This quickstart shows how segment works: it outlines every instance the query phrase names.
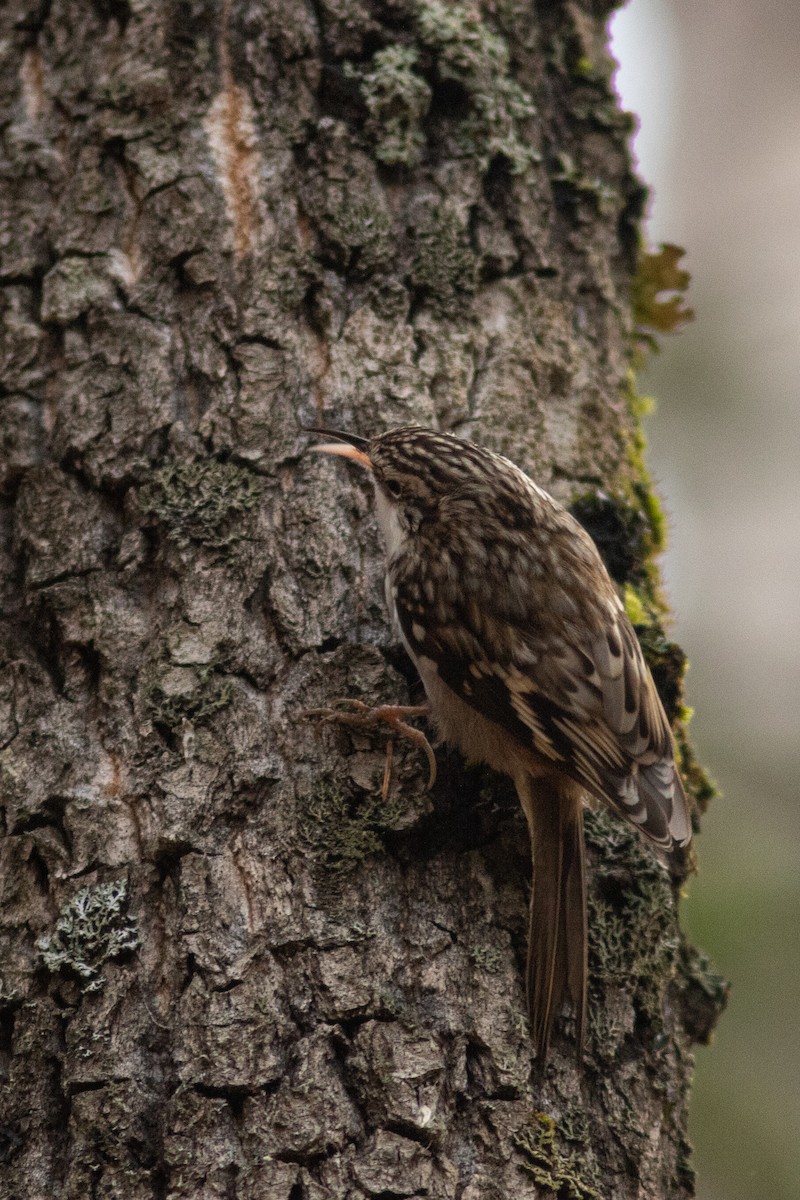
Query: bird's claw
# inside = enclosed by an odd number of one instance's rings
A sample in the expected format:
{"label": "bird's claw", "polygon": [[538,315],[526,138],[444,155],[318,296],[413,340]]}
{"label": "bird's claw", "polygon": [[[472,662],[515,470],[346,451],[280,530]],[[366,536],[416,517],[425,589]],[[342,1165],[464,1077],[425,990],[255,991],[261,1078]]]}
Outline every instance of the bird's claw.
{"label": "bird's claw", "polygon": [[383,723],[399,735],[410,741],[425,753],[429,770],[428,788],[432,787],[436,779],[437,767],[433,749],[424,733],[410,725],[402,717],[429,716],[430,710],[427,705],[406,706],[398,705],[370,706],[360,700],[349,698],[340,698],[333,701],[329,707],[307,710],[305,715],[331,722],[345,724],[358,729],[367,729]]}

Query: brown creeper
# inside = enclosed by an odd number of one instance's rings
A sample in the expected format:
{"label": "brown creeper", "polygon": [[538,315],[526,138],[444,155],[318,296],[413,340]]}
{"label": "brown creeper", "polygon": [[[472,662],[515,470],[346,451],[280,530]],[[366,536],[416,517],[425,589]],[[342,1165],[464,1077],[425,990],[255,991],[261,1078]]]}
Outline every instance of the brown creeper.
{"label": "brown creeper", "polygon": [[513,778],[530,829],[533,869],[527,963],[527,994],[536,1054],[545,1059],[554,1019],[565,997],[575,1006],[580,1057],[585,1033],[587,980],[586,897],[582,812],[586,791],[632,822],[660,847],[687,844],[692,834],[685,794],[675,765],[669,724],[625,609],[592,540],[568,512],[507,459],[456,437],[407,426],[368,440],[336,433],[339,442],[314,448],[346,457],[371,470],[387,556],[386,595],[393,622],[423,681],[434,720],[444,740]]}

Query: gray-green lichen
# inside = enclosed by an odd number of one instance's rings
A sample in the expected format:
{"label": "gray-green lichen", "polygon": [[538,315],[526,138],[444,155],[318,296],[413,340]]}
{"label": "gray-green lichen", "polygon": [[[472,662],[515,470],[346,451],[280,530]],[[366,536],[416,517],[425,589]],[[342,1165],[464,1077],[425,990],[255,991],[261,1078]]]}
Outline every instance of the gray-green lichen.
{"label": "gray-green lichen", "polygon": [[257,505],[262,493],[261,480],[250,472],[234,464],[210,460],[195,462],[169,462],[155,471],[151,479],[142,486],[139,493],[139,501],[143,510],[157,518],[168,530],[171,536],[182,546],[194,541],[216,549],[226,548],[245,535],[241,524],[247,513]]}
{"label": "gray-green lichen", "polygon": [[470,246],[468,230],[465,221],[454,208],[442,204],[420,221],[416,231],[416,251],[411,274],[413,284],[447,306],[460,294],[472,294],[477,286],[477,260]]}
{"label": "gray-green lichen", "polygon": [[54,973],[66,968],[76,973],[83,982],[83,992],[100,991],[107,982],[100,969],[104,962],[136,949],[140,943],[134,919],[127,914],[127,881],[122,879],[93,887],[85,887],[63,906],[53,933],[40,937],[36,945],[48,969]]}
{"label": "gray-green lichen", "polygon": [[589,900],[590,962],[592,977],[603,982],[634,987],[634,1004],[656,1027],[662,1023],[662,1005],[666,985],[675,974],[679,948],[674,896],[669,874],[656,857],[640,843],[635,831],[604,809],[585,813],[586,843],[596,851],[595,886]]}
{"label": "gray-green lichen", "polygon": [[511,1140],[522,1157],[521,1168],[533,1178],[538,1187],[545,1188],[560,1200],[594,1200],[601,1195],[595,1186],[597,1180],[594,1166],[581,1162],[578,1153],[564,1151],[558,1143],[564,1138],[555,1119],[543,1112],[535,1112],[531,1123],[518,1129]]}
{"label": "gray-green lichen", "polygon": [[298,825],[299,832],[309,849],[311,856],[321,869],[332,874],[343,874],[352,870],[366,858],[383,850],[382,833],[393,827],[402,810],[402,805],[394,800],[384,801],[379,793],[357,800],[348,798],[336,784],[330,781],[321,781],[313,791],[301,801]]}
{"label": "gray-green lichen", "polygon": [[[378,51],[364,74],[350,64],[347,74],[360,78],[360,90],[369,114],[367,130],[374,140],[376,157],[385,164],[415,166],[423,156],[426,140],[424,125],[434,97],[433,82],[457,84],[466,94],[468,112],[455,120],[453,135],[455,152],[471,157],[483,172],[495,156],[504,156],[513,174],[521,174],[542,157],[521,126],[537,112],[532,99],[510,75],[510,55],[507,43],[485,23],[476,9],[447,4],[439,0],[417,0],[415,11],[419,48],[397,44]],[[453,113],[442,106],[446,126],[454,121]]]}
{"label": "gray-green lichen", "polygon": [[384,208],[376,206],[373,194],[361,195],[346,194],[346,190],[341,193],[341,204],[331,212],[331,221],[341,245],[348,252],[347,267],[351,271],[364,277],[381,268],[386,269],[388,263],[392,261],[391,222]]}
{"label": "gray-green lichen", "polygon": [[[419,162],[425,147],[425,137],[420,124],[429,110],[431,99],[431,89],[416,69],[418,64],[418,52],[411,47],[395,45],[379,51],[373,56],[372,67],[360,80],[360,89],[370,116],[370,128],[375,139],[375,154],[378,160],[389,165],[403,164],[412,167]],[[347,74],[355,75],[355,70],[349,66]]]}
{"label": "gray-green lichen", "polygon": [[492,975],[499,973],[502,969],[506,958],[496,947],[475,945],[469,949],[469,956],[477,967]]}
{"label": "gray-green lichen", "polygon": [[145,702],[148,714],[154,723],[174,731],[182,727],[185,720],[195,724],[201,722],[230,703],[232,695],[231,681],[220,676],[214,663],[187,665],[167,665],[156,681],[147,689]]}
{"label": "gray-green lichen", "polygon": [[317,125],[317,137],[309,155],[311,168],[300,191],[300,200],[303,209],[315,227],[320,241],[315,256],[338,270],[364,277],[376,271],[390,271],[396,246],[392,235],[393,225],[385,193],[378,181],[373,160],[356,148],[344,123],[324,116]]}
{"label": "gray-green lichen", "polygon": [[435,53],[438,76],[442,80],[455,82],[462,86],[469,98],[471,112],[459,125],[456,135],[457,144],[462,152],[475,158],[484,170],[496,155],[505,156],[514,174],[524,173],[532,163],[539,161],[540,155],[520,129],[520,124],[534,116],[536,111],[532,99],[509,74],[510,56],[506,42],[489,28],[474,7],[448,5],[441,0],[419,0],[417,7],[417,25],[421,43]]}

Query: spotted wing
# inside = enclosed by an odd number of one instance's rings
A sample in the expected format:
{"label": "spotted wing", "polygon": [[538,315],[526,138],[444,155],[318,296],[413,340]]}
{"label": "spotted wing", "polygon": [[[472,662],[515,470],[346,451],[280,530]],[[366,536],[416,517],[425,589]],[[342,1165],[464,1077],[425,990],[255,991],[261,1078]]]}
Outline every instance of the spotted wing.
{"label": "spotted wing", "polygon": [[529,612],[510,573],[503,587],[464,586],[452,590],[451,604],[442,602],[447,588],[427,589],[437,603],[426,603],[425,590],[396,579],[394,600],[398,620],[412,654],[434,662],[441,680],[467,704],[501,726],[522,746],[552,764],[634,823],[658,845],[687,844],[692,832],[685,794],[674,761],[669,724],[634,631],[598,557],[598,576],[587,590],[585,577],[571,582],[567,573],[563,590],[548,589],[549,608],[534,594]]}

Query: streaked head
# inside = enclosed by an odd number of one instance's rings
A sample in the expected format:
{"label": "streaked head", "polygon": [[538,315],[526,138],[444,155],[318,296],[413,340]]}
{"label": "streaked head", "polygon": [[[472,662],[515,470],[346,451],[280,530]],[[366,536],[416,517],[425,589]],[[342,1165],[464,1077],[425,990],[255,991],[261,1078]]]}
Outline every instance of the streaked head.
{"label": "streaked head", "polygon": [[418,426],[408,426],[392,430],[369,440],[355,435],[322,429],[309,430],[338,439],[337,441],[315,446],[311,449],[346,458],[371,471],[377,486],[398,503],[428,507],[448,495],[467,486],[492,486],[497,474],[496,457],[488,451],[448,434],[443,434]]}
{"label": "streaked head", "polygon": [[458,498],[460,508],[472,504],[483,511],[487,505],[494,509],[501,523],[513,527],[529,519],[531,493],[540,491],[515,465],[488,450],[450,434],[442,434],[420,426],[407,426],[394,429],[369,440],[352,435],[324,430],[312,430],[340,440],[312,448],[347,458],[370,471],[374,479],[378,497],[399,510],[401,522],[413,529],[426,517],[434,513],[445,498]]}

